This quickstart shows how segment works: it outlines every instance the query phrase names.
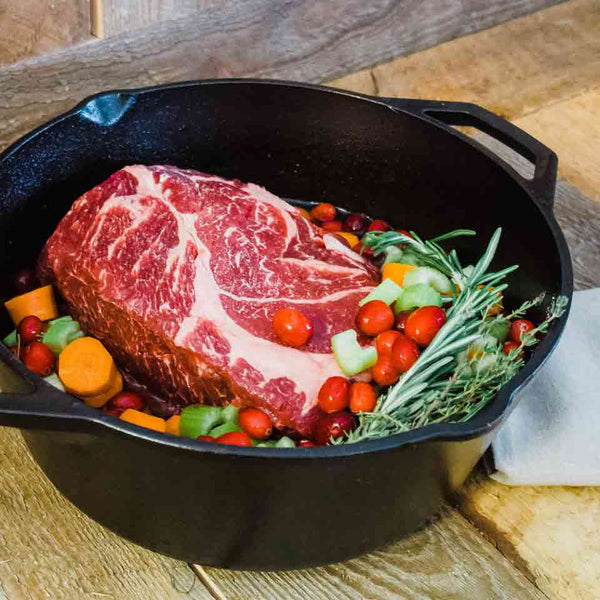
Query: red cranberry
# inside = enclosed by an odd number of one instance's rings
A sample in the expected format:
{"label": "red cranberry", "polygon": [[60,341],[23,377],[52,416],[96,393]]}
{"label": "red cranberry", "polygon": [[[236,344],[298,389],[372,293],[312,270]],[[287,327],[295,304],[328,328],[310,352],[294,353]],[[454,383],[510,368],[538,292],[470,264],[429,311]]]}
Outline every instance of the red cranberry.
{"label": "red cranberry", "polygon": [[13,280],[15,290],[18,295],[24,294],[31,291],[39,286],[39,281],[33,269],[29,268],[23,268],[14,273]]}
{"label": "red cranberry", "polygon": [[336,439],[341,437],[346,433],[351,431],[355,426],[355,421],[353,416],[349,412],[342,411],[322,416],[317,424],[315,435],[315,441],[320,445],[324,445],[328,444],[331,438]]}
{"label": "red cranberry", "polygon": [[355,234],[360,238],[365,232],[367,228],[368,224],[368,220],[366,216],[358,213],[351,213],[345,220],[343,226],[344,226],[344,230]]}
{"label": "red cranberry", "polygon": [[368,226],[367,231],[380,231],[384,232],[390,230],[391,228],[389,224],[385,221],[384,220],[376,219]]}
{"label": "red cranberry", "polygon": [[406,311],[402,311],[395,315],[395,323],[394,328],[399,331],[404,332],[405,328],[406,322],[412,311],[408,310]]}
{"label": "red cranberry", "polygon": [[37,341],[33,341],[23,349],[22,356],[23,362],[28,369],[37,374],[43,377],[50,375],[54,367],[55,361],[55,357],[49,347],[42,343]]}
{"label": "red cranberry", "polygon": [[342,231],[342,222],[338,220],[334,220],[330,221],[322,222],[321,226],[325,231],[332,232],[337,232]]}
{"label": "red cranberry", "polygon": [[358,242],[352,249],[359,254],[360,254],[365,258],[371,260],[374,258],[374,253],[373,249],[367,246],[364,246],[362,242]]}
{"label": "red cranberry", "polygon": [[104,405],[103,410],[105,413],[118,418],[125,410],[130,409],[141,411],[144,409],[144,402],[142,398],[138,393],[131,391],[121,391],[114,396]]}
{"label": "red cranberry", "polygon": [[31,315],[23,318],[20,323],[17,330],[23,344],[28,344],[38,339],[38,337],[44,332],[44,324],[37,316]]}

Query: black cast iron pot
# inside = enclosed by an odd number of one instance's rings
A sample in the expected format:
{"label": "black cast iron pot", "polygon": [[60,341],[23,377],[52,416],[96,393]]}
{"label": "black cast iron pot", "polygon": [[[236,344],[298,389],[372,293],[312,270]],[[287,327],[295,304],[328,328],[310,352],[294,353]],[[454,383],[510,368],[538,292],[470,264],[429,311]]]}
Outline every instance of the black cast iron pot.
{"label": "black cast iron pot", "polygon": [[[474,228],[480,235],[459,246],[466,261],[478,257],[495,227],[504,227],[504,237],[494,265],[521,264],[511,281],[507,303],[531,298],[542,292],[572,296],[572,271],[567,245],[552,213],[557,160],[553,152],[513,125],[475,105],[368,97],[323,87],[271,81],[223,80],[194,82],[140,90],[109,92],[96,95],[17,142],[0,157],[0,280],[7,283],[16,267],[33,264],[42,246],[75,198],[124,165],[168,163],[261,184],[281,197],[334,204],[390,221],[396,227],[416,230],[426,237],[456,228]],[[567,316],[554,324],[527,364],[487,408],[468,423],[436,425],[369,443],[310,449],[257,449],[213,445],[151,432],[107,416],[58,391],[27,371],[4,347],[0,347],[0,371],[11,392],[0,394],[0,424],[21,427],[32,454],[52,482],[86,514],[119,534],[153,550],[202,564],[249,569],[289,569],[338,561],[384,545],[415,529],[434,514],[447,494],[458,489],[490,443],[495,430],[511,410],[515,393],[540,367],[556,345]],[[449,126],[470,124],[497,138],[535,164],[534,179],[526,180],[490,152]],[[1,325],[4,333],[10,328],[7,318]]]}

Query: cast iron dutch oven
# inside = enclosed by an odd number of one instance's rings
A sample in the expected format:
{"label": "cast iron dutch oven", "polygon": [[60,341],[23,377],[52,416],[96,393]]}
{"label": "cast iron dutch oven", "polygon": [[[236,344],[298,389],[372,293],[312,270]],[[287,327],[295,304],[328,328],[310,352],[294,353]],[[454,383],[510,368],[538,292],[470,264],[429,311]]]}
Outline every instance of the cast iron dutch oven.
{"label": "cast iron dutch oven", "polygon": [[[479,235],[458,247],[466,261],[479,255],[496,226],[505,229],[495,266],[518,263],[521,269],[512,277],[508,304],[546,293],[572,295],[572,271],[567,245],[552,213],[557,161],[554,153],[524,132],[486,110],[469,104],[369,97],[318,86],[260,80],[215,80],[97,94],[18,141],[0,157],[0,279],[7,283],[16,267],[33,264],[41,247],[75,199],[123,165],[167,163],[260,184],[281,197],[311,202],[324,201],[390,221],[396,227],[413,229],[426,237],[456,228],[474,228]],[[515,393],[540,367],[556,345],[567,316],[554,324],[527,364],[484,411],[465,424],[441,424],[367,443],[310,449],[258,449],[206,444],[144,430],[109,417],[54,389],[28,371],[4,347],[0,347],[0,367],[13,392],[0,393],[0,424],[21,428],[33,456],[56,487],[86,514],[119,534],[149,548],[187,561],[240,569],[288,569],[328,563],[351,557],[394,541],[432,517],[446,496],[459,487],[487,448],[498,426],[511,410]],[[498,139],[535,164],[534,178],[526,180],[492,153],[450,126],[472,125]],[[1,324],[4,333],[11,328],[7,320]]]}

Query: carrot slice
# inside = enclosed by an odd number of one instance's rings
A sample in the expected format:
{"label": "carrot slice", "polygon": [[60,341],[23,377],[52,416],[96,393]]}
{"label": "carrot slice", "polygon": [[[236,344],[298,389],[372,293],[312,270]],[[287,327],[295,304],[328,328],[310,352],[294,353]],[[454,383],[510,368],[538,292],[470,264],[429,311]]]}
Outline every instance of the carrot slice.
{"label": "carrot slice", "polygon": [[54,319],[58,317],[58,312],[53,292],[52,285],[41,287],[24,294],[15,297],[4,303],[15,326],[18,326],[22,319],[31,315],[36,316],[43,321]]}
{"label": "carrot slice", "polygon": [[166,433],[174,435],[179,436],[180,434],[179,426],[181,417],[180,415],[172,415],[166,422]]}
{"label": "carrot slice", "polygon": [[82,337],[71,342],[59,355],[58,372],[60,378],[67,391],[77,396],[87,397],[96,396],[107,392],[114,382],[116,367],[112,357],[99,340],[89,337]]}
{"label": "carrot slice", "polygon": [[96,408],[102,407],[107,401],[118,393],[123,390],[123,380],[120,372],[115,370],[115,375],[107,391],[97,395],[91,396],[81,396],[81,399],[89,406]]}
{"label": "carrot slice", "polygon": [[142,427],[165,433],[166,431],[166,423],[164,419],[132,409],[126,409],[119,418],[125,421]]}
{"label": "carrot slice", "polygon": [[310,214],[306,209],[299,207],[298,209],[301,213],[306,219],[311,220],[310,215]]}
{"label": "carrot slice", "polygon": [[391,279],[395,283],[401,287],[403,286],[405,274],[417,267],[409,264],[397,263],[388,263],[383,266],[382,273],[382,280]]}

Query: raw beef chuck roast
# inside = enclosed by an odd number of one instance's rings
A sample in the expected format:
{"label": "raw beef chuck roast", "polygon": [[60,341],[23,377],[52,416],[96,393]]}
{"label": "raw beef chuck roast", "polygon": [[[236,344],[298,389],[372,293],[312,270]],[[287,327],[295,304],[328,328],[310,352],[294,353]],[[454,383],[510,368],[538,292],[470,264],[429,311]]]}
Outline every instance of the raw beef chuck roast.
{"label": "raw beef chuck roast", "polygon": [[[245,406],[256,406],[269,413],[277,427],[290,427],[310,436],[320,412],[316,402],[319,386],[330,376],[342,374],[331,352],[330,336],[353,327],[358,302],[378,283],[377,269],[334,237],[308,222],[299,211],[259,186],[167,166],[133,166],[122,169],[77,200],[49,239],[39,261],[42,276],[56,285],[86,332],[99,338],[114,356],[126,375],[135,379],[177,408],[192,403],[222,404],[234,400]],[[273,334],[272,318],[277,309],[294,307],[311,319],[315,332],[306,346],[299,349],[283,346]]]}

